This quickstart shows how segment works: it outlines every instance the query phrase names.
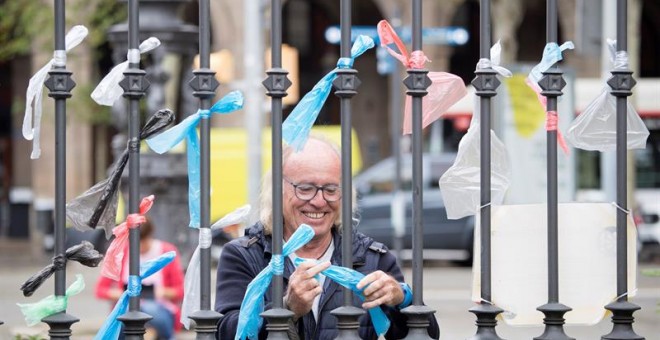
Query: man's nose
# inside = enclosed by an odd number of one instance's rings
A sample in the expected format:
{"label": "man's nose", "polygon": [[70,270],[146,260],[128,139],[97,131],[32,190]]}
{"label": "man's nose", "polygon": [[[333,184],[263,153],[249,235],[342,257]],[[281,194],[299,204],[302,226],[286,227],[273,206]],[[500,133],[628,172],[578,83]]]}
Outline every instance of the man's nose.
{"label": "man's nose", "polygon": [[323,196],[323,190],[319,188],[320,189],[317,189],[315,194],[309,202],[316,206],[320,206],[325,204],[327,203],[324,197]]}

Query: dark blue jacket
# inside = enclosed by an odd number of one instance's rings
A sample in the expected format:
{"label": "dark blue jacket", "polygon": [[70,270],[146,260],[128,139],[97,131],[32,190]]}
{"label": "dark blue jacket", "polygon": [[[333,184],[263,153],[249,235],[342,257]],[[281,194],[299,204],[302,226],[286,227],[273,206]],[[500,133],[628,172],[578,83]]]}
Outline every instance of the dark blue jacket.
{"label": "dark blue jacket", "polygon": [[[271,256],[271,235],[264,235],[262,226],[258,224],[247,229],[243,237],[236,239],[225,245],[218,265],[215,310],[224,315],[218,326],[218,338],[223,339],[233,339],[236,333],[240,306],[248,284],[269,263]],[[311,311],[296,322],[297,333],[301,339],[318,339],[323,340],[337,338],[336,318],[329,312],[343,305],[343,289],[331,279],[325,279],[324,288],[319,305],[319,316],[320,322],[316,322]],[[353,236],[353,268],[365,275],[377,270],[381,270],[393,276],[402,283],[403,276],[394,255],[389,252],[385,246],[362,234],[354,231]],[[401,339],[407,335],[407,317],[394,307],[381,306],[391,321],[391,325],[385,336],[388,339]],[[359,335],[363,339],[378,339],[371,323],[369,314],[365,312],[360,321]],[[333,265],[341,265],[341,235],[333,230],[333,236],[335,248],[331,261]],[[290,260],[286,258],[283,280],[285,292],[290,275],[295,269]],[[435,317],[431,317],[428,330],[431,338],[439,339],[439,329]],[[266,309],[270,308],[272,299],[269,288],[265,296]],[[259,339],[266,339],[267,334],[265,329],[266,319],[259,335]],[[361,301],[353,294],[353,306],[361,307]]]}

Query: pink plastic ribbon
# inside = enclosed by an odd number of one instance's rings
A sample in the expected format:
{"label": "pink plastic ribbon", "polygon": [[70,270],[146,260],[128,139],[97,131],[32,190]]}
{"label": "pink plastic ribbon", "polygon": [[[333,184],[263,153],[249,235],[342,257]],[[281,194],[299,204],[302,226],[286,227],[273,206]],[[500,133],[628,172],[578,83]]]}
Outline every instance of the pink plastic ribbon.
{"label": "pink plastic ribbon", "polygon": [[[428,75],[432,82],[428,89],[428,94],[423,97],[422,112],[422,128],[426,127],[439,118],[452,106],[467,94],[467,90],[461,78],[455,75],[444,72],[429,72]],[[409,56],[404,44],[389,23],[385,20],[381,20],[377,26],[377,30],[382,47],[386,49],[392,56],[398,60],[406,67],[410,69],[422,69],[427,61],[430,61],[421,50],[413,51]],[[403,126],[403,134],[410,134],[412,131],[412,99],[407,95],[405,104]],[[395,45],[398,52],[388,45]]]}
{"label": "pink plastic ribbon", "polygon": [[546,120],[546,131],[557,131],[557,139],[560,146],[565,153],[569,155],[569,150],[561,132],[558,129],[558,115],[556,111],[547,111]]}
{"label": "pink plastic ribbon", "polygon": [[129,230],[137,227],[146,221],[146,217],[144,216],[152,207],[154,199],[154,195],[150,195],[142,199],[139,209],[139,213],[129,214],[124,222],[112,229],[115,238],[108,248],[101,269],[101,275],[117,281],[120,280],[122,265],[124,256],[128,243]]}

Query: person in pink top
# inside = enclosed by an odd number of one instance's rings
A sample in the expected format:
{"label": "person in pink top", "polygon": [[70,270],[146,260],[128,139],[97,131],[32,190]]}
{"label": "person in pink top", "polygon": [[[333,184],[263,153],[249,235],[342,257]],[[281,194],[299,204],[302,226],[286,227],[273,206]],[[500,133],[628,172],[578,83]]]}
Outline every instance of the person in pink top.
{"label": "person in pink top", "polygon": [[[153,226],[148,218],[140,227],[140,263],[156,258],[169,251],[177,251],[177,255],[174,260],[160,271],[142,281],[142,288],[140,309],[154,318],[147,323],[148,332],[155,332],[158,339],[174,339],[174,335],[181,327],[179,322],[181,303],[184,292],[184,276],[180,261],[179,253],[174,245],[168,242],[153,238]],[[96,285],[96,298],[111,301],[113,306],[124,291],[128,278],[128,251],[126,251],[122,268],[120,281],[101,276]]]}

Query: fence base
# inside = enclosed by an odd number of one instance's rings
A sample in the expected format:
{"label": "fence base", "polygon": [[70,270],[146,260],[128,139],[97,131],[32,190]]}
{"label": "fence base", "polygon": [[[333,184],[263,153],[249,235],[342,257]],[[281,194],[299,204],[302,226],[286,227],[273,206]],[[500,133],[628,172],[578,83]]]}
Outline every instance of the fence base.
{"label": "fence base", "polygon": [[422,340],[431,339],[428,333],[429,321],[429,317],[436,311],[429,307],[422,305],[412,305],[401,310],[402,313],[408,316],[408,320],[407,324],[409,328],[408,334],[404,339],[411,340]]}
{"label": "fence base", "polygon": [[120,321],[124,324],[123,332],[125,340],[143,340],[145,332],[145,323],[152,319],[151,315],[138,311],[130,311],[125,314],[117,318]]}
{"label": "fence base", "polygon": [[606,340],[614,339],[621,340],[629,340],[627,339],[641,340],[645,338],[635,333],[632,326],[635,318],[631,315],[636,311],[640,309],[640,307],[627,301],[623,301],[621,302],[615,302],[607,305],[605,308],[613,313],[612,319],[613,327],[612,331],[608,334],[603,336],[601,339]]}
{"label": "fence base", "polygon": [[476,322],[477,330],[476,334],[467,340],[503,340],[497,334],[496,329],[497,321],[496,316],[504,311],[500,308],[488,303],[482,303],[468,310],[477,316]]}
{"label": "fence base", "polygon": [[335,339],[340,340],[359,339],[359,317],[366,313],[363,309],[352,306],[343,306],[335,309],[330,313],[338,319],[337,326],[339,333]]}
{"label": "fence base", "polygon": [[64,312],[61,312],[42,319],[42,322],[48,324],[49,328],[48,335],[51,340],[69,340],[72,334],[71,325],[79,321],[79,319],[75,317]]}
{"label": "fence base", "polygon": [[219,321],[222,317],[222,314],[212,310],[200,310],[191,314],[189,318],[193,320],[195,323],[196,340],[216,340],[217,326]]}
{"label": "fence base", "polygon": [[537,310],[543,312],[545,316],[543,320],[545,325],[544,333],[540,336],[533,339],[537,340],[576,340],[566,335],[563,326],[565,323],[564,314],[572,310],[571,308],[560,303],[548,303],[537,308]]}
{"label": "fence base", "polygon": [[288,334],[289,328],[289,321],[292,320],[294,314],[290,310],[281,308],[274,308],[276,309],[271,309],[261,314],[268,322],[266,328],[268,333],[267,340],[288,340],[289,338]]}

